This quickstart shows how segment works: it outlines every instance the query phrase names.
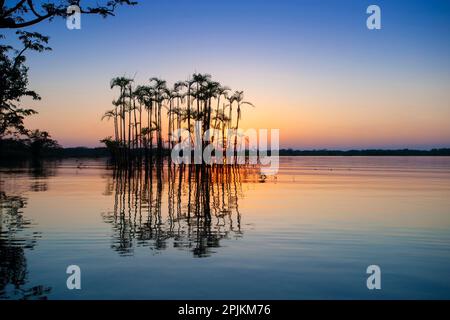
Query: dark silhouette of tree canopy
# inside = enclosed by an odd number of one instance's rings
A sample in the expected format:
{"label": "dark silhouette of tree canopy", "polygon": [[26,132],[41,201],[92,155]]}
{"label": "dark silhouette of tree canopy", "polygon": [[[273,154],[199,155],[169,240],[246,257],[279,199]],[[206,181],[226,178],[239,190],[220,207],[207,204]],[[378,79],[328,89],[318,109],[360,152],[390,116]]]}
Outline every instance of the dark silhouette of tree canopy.
{"label": "dark silhouette of tree canopy", "polygon": [[[189,143],[193,144],[194,130],[194,123],[199,120],[202,124],[200,136],[204,138],[207,133],[205,145],[210,142],[214,143],[218,150],[225,152],[228,147],[237,151],[237,136],[234,140],[234,147],[230,146],[232,136],[226,135],[226,129],[239,130],[239,124],[242,117],[242,107],[246,105],[255,106],[251,103],[244,100],[244,91],[236,91],[229,95],[231,89],[212,80],[212,76],[208,74],[194,73],[191,78],[186,81],[177,81],[171,86],[163,79],[152,77],[147,85],[138,85],[134,87],[134,80],[123,76],[113,78],[110,83],[110,89],[119,88],[119,97],[112,102],[114,109],[108,110],[103,114],[102,119],[114,120],[113,135],[100,140],[107,146],[114,158],[121,160],[131,160],[136,154],[140,157],[143,146],[146,155],[153,156],[153,142],[157,143],[156,155],[160,156],[165,154],[168,149],[173,148],[177,139],[172,133],[183,129],[190,134]],[[237,104],[235,111],[236,124],[232,124],[233,104]],[[163,140],[163,130],[167,130],[167,140]],[[143,108],[147,109],[147,117],[142,117]],[[229,115],[225,115],[225,108],[229,108]],[[179,143],[182,137],[177,137]],[[210,129],[214,129],[211,134]]]}
{"label": "dark silhouette of tree canopy", "polygon": [[9,4],[5,4],[6,0],[0,0],[0,28],[12,28],[14,29],[26,27],[34,25],[46,20],[50,20],[56,17],[68,17],[67,8],[71,5],[75,5],[79,6],[82,14],[96,14],[102,16],[102,17],[113,16],[116,8],[122,5],[134,5],[138,2],[129,0],[113,0],[103,1],[95,6],[82,5],[87,1],[77,0],[46,1],[44,4],[34,0],[23,0],[9,1]]}
{"label": "dark silhouette of tree canopy", "polygon": [[51,149],[60,148],[59,144],[55,140],[51,139],[51,137],[49,133],[45,131],[35,130],[34,130],[29,133],[29,138],[27,142],[30,148],[33,155],[34,156],[40,156],[43,151]]}
{"label": "dark silhouette of tree canopy", "polygon": [[[29,136],[30,131],[25,128],[24,121],[25,117],[38,113],[31,108],[21,106],[25,97],[33,100],[40,100],[39,95],[28,88],[28,68],[25,64],[26,60],[25,53],[32,51],[43,52],[51,49],[47,45],[49,38],[39,33],[19,30],[16,34],[18,39],[22,44],[20,50],[4,43],[0,44],[0,151],[7,145],[5,137],[17,144],[23,136]],[[10,1],[0,0],[0,29],[19,29],[37,24],[45,20],[49,21],[56,17],[64,18],[72,14],[67,12],[67,8],[72,5],[78,5],[82,14],[95,14],[104,17],[113,16],[118,6],[125,5],[131,6],[137,4],[137,1],[125,0],[113,0],[96,2],[96,5],[86,5],[87,1],[77,0],[44,1],[26,0],[20,0]],[[35,135],[29,139],[23,141],[23,145],[28,142],[33,153],[40,153],[41,148],[56,144],[45,131],[34,131]],[[0,35],[0,40],[5,39],[4,35]]]}
{"label": "dark silhouette of tree canopy", "polygon": [[0,139],[7,135],[26,135],[27,131],[24,126],[23,121],[25,117],[37,113],[33,109],[21,107],[21,100],[26,97],[30,97],[34,100],[40,100],[39,95],[28,88],[28,69],[25,65],[26,58],[24,54],[27,51],[34,51],[41,52],[51,49],[45,45],[48,43],[48,38],[37,33],[33,33],[22,31],[17,31],[16,33],[23,46],[20,50],[16,50],[7,45],[0,45]]}

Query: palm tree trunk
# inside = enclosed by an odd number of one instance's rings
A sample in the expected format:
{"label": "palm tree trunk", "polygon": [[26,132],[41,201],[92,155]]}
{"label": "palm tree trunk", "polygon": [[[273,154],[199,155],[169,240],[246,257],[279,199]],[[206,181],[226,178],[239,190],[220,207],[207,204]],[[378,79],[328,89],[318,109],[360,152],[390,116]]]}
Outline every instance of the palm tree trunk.
{"label": "palm tree trunk", "polygon": [[161,155],[163,150],[162,133],[162,112],[161,114],[162,108],[162,104],[160,101],[158,109],[158,120],[159,124],[158,128],[159,128],[158,132],[158,136],[159,140],[158,143],[159,145],[160,153]]}
{"label": "palm tree trunk", "polygon": [[197,101],[197,114],[199,114],[200,110],[200,106],[199,91],[199,85],[197,82],[197,96],[198,94]]}
{"label": "palm tree trunk", "polygon": [[131,108],[128,112],[128,138],[127,142],[128,150],[130,150],[131,136]]}
{"label": "palm tree trunk", "polygon": [[228,126],[229,130],[231,128],[232,120],[232,103],[230,103],[229,118]]}
{"label": "palm tree trunk", "polygon": [[123,144],[125,147],[126,141],[126,121],[125,116],[126,118],[125,107],[125,95],[124,97],[125,91],[125,87],[123,88],[122,101],[122,136]]}
{"label": "palm tree trunk", "polygon": [[[205,111],[206,115],[206,122],[205,129],[206,131],[210,129],[211,121],[212,104],[212,100],[210,97],[207,101],[207,106]],[[209,143],[211,138],[210,135],[211,134],[208,134],[206,143]]]}
{"label": "palm tree trunk", "polygon": [[120,91],[119,110],[119,114],[120,118],[118,119],[119,121],[120,129],[120,135],[119,140],[120,138],[120,145],[122,142],[122,110],[122,100],[123,92],[122,87]]}
{"label": "palm tree trunk", "polygon": [[136,109],[135,100],[133,100],[133,104],[134,122],[135,131],[134,144],[134,145],[135,150],[138,146],[138,127],[137,118]]}
{"label": "palm tree trunk", "polygon": [[180,102],[181,98],[180,97],[178,101],[177,114],[177,128],[179,136],[178,141],[179,144],[181,141],[181,131],[180,133],[181,125],[181,118],[180,120],[181,115]]}
{"label": "palm tree trunk", "polygon": [[148,142],[150,145],[150,152],[152,152],[153,144],[153,136],[151,128],[152,126],[151,121],[152,123],[152,117],[153,101],[151,101],[150,104],[148,111]]}
{"label": "palm tree trunk", "polygon": [[[230,102],[229,118],[228,121],[228,127],[229,131],[231,129],[232,121],[232,102]],[[227,143],[230,147],[231,149],[231,137],[228,137],[227,135],[227,141],[228,139]]]}
{"label": "palm tree trunk", "polygon": [[170,99],[169,105],[168,122],[168,134],[167,132],[168,138],[168,146],[171,146],[172,143],[171,138],[171,130],[172,120],[171,122],[172,114],[172,99],[168,98]]}
{"label": "palm tree trunk", "polygon": [[190,143],[191,139],[190,135],[191,136],[190,132],[191,128],[190,123],[190,115],[191,117],[190,110],[190,90],[191,88],[189,84],[188,83],[188,87],[187,104],[187,112],[188,128],[189,136],[188,138]]}
{"label": "palm tree trunk", "polygon": [[139,121],[140,119],[139,124],[139,149],[143,148],[142,147],[142,105],[140,102],[139,107]]}
{"label": "palm tree trunk", "polygon": [[117,111],[118,113],[117,107],[115,107],[114,120],[114,124],[115,140],[116,144],[118,141],[118,130],[117,115]]}
{"label": "palm tree trunk", "polygon": [[235,156],[237,159],[237,137],[239,124],[240,114],[240,103],[238,103],[237,112],[236,130],[236,132],[234,144],[234,150]]}
{"label": "palm tree trunk", "polygon": [[159,115],[160,115],[161,102],[158,101],[158,102],[155,109],[155,119],[157,128],[156,129],[156,135],[157,151],[158,155],[160,155],[161,149],[160,140],[161,142],[161,136],[160,138],[161,132],[160,119]]}
{"label": "palm tree trunk", "polygon": [[130,102],[128,113],[129,113],[128,118],[128,149],[130,152],[131,146],[131,119],[132,113],[131,115],[132,101],[132,93],[131,86],[130,84],[129,91],[130,95],[129,100],[129,104]]}
{"label": "palm tree trunk", "polygon": [[222,141],[223,157],[225,158],[226,143],[225,138],[225,119],[223,119],[222,126]]}
{"label": "palm tree trunk", "polygon": [[158,103],[155,103],[154,114],[154,120],[155,118],[154,122],[156,123],[157,128],[155,128],[155,142],[158,146],[158,129],[159,131],[158,126],[158,111],[157,113],[158,107]]}
{"label": "palm tree trunk", "polygon": [[216,112],[216,116],[214,124],[214,130],[217,126],[218,116],[220,105],[220,95],[219,93],[217,104]]}

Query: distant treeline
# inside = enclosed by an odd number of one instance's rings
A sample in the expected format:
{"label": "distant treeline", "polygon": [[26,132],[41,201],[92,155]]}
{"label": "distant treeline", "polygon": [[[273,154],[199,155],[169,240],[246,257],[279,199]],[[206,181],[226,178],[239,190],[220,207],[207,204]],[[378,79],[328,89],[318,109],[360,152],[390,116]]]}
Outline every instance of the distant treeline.
{"label": "distant treeline", "polygon": [[[339,150],[304,150],[282,149],[278,152],[280,156],[450,156],[450,148],[440,148],[442,149],[420,150],[405,149],[393,150],[374,149],[362,150],[349,150],[345,151]],[[69,158],[98,157],[109,157],[111,152],[105,147],[90,148],[86,147],[75,147],[73,148],[61,148],[45,149],[41,152],[40,157],[47,158]],[[13,148],[0,148],[0,159],[21,159],[34,157],[33,156],[31,149],[22,147]],[[162,152],[167,155],[171,154],[168,149]]]}
{"label": "distant treeline", "polygon": [[450,148],[440,148],[442,149],[420,150],[405,149],[391,150],[376,149],[358,150],[349,150],[345,151],[339,150],[304,150],[282,149],[279,152],[280,156],[450,156]]}
{"label": "distant treeline", "polygon": [[37,159],[42,158],[64,158],[73,157],[77,158],[88,157],[107,157],[111,155],[106,147],[96,148],[79,147],[71,148],[64,148],[57,146],[53,146],[49,147],[46,145],[39,144],[37,148],[34,143],[26,143],[22,140],[14,140],[10,139],[8,140],[0,140],[0,161],[3,160],[9,161],[14,160],[23,160],[35,158]]}
{"label": "distant treeline", "polygon": [[[280,156],[450,156],[450,148],[439,148],[441,149],[421,150],[406,149],[390,150],[377,149],[357,150],[349,150],[345,151],[339,150],[304,150],[282,149],[278,152]],[[61,149],[57,152],[66,157],[86,157],[93,156],[97,157],[108,156],[110,155],[107,148],[103,147],[93,148],[77,147],[79,148],[67,148]],[[170,154],[169,150],[164,150],[166,154]],[[270,151],[268,153],[270,156]]]}

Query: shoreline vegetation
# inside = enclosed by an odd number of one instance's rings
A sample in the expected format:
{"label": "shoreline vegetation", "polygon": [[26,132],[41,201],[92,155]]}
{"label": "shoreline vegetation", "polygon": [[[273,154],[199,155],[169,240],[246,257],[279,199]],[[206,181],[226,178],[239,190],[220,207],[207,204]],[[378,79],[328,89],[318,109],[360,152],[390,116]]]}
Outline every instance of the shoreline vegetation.
{"label": "shoreline vegetation", "polygon": [[[42,3],[38,1],[29,0],[17,1],[9,3],[0,0],[0,29],[15,30],[15,39],[9,45],[6,34],[0,33],[0,160],[19,160],[29,158],[35,160],[51,156],[61,156],[63,152],[57,141],[52,138],[49,132],[41,129],[30,129],[25,126],[25,119],[39,113],[30,106],[32,101],[42,100],[38,93],[29,88],[28,72],[29,68],[26,64],[28,53],[40,53],[52,50],[48,45],[49,37],[37,32],[22,31],[23,28],[39,24],[46,20],[50,21],[56,18],[66,19],[73,16],[73,12],[67,8],[73,5],[78,5],[79,12],[103,17],[114,16],[118,7],[135,6],[138,2],[130,0],[116,0],[100,1],[95,4],[86,4],[86,1],[46,1]],[[8,37],[14,36],[11,32]]]}
{"label": "shoreline vegetation", "polygon": [[[113,120],[113,135],[101,140],[110,152],[113,161],[120,165],[143,160],[147,162],[170,155],[169,150],[174,150],[176,145],[185,145],[183,152],[192,152],[196,149],[201,149],[202,153],[213,145],[215,154],[219,153],[225,155],[228,150],[233,151],[233,156],[237,157],[238,133],[243,107],[247,105],[254,107],[252,103],[244,100],[244,91],[237,91],[230,93],[231,89],[213,80],[210,74],[194,73],[188,80],[176,82],[170,87],[165,80],[154,77],[150,78],[147,85],[134,85],[134,79],[123,76],[113,78],[110,83],[110,89],[119,88],[119,97],[112,102],[113,109],[105,111],[101,119]],[[203,158],[202,165],[207,164]]]}

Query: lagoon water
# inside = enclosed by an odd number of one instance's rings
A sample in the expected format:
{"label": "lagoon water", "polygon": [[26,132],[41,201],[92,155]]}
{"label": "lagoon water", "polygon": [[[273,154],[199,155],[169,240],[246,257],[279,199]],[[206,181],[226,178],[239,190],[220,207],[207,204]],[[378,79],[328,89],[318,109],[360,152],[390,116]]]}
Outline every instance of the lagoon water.
{"label": "lagoon water", "polygon": [[[123,172],[108,166],[105,159],[67,160],[0,168],[0,299],[318,299],[450,299],[450,157],[281,157],[279,175],[272,177],[261,177],[257,168],[218,168],[204,172],[166,166]],[[81,290],[68,290],[66,269],[70,264],[81,267]],[[381,290],[368,290],[366,269],[370,264],[381,267]]]}

